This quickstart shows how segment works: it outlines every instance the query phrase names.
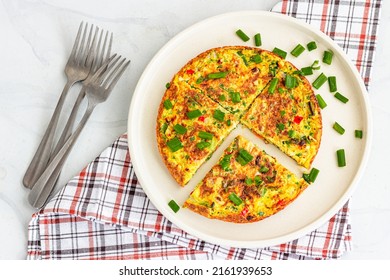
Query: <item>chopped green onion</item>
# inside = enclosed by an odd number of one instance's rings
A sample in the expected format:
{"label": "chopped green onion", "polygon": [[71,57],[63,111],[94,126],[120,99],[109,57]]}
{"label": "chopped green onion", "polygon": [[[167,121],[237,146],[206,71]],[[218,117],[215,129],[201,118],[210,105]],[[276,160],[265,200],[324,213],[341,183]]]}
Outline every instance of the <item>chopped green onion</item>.
{"label": "chopped green onion", "polygon": [[224,171],[228,171],[229,169],[231,157],[233,155],[229,154],[223,157],[219,163],[219,164]]}
{"label": "chopped green onion", "polygon": [[241,58],[246,66],[248,66],[248,62],[246,56],[240,51],[237,52],[237,53]]}
{"label": "chopped green onion", "polygon": [[278,55],[284,59],[286,58],[287,54],[288,53],[283,50],[276,47],[275,47],[272,52]]}
{"label": "chopped green onion", "polygon": [[261,166],[260,170],[258,170],[262,173],[267,173],[269,170],[269,168],[265,166]]}
{"label": "chopped green onion", "polygon": [[319,170],[315,168],[312,168],[309,174],[309,179],[311,182],[315,182],[316,179],[319,173]]}
{"label": "chopped green onion", "polygon": [[169,124],[165,123],[161,126],[161,131],[165,134],[166,131],[168,127],[168,125]]}
{"label": "chopped green onion", "polygon": [[355,137],[361,139],[363,138],[363,131],[361,130],[355,130]]}
{"label": "chopped green onion", "polygon": [[270,85],[268,89],[268,92],[271,94],[273,94],[276,88],[279,81],[279,79],[277,78],[273,78],[270,83]]}
{"label": "chopped green onion", "polygon": [[329,51],[324,51],[323,58],[323,60],[322,61],[327,64],[330,65],[331,65],[333,56],[333,52]]}
{"label": "chopped green onion", "polygon": [[310,182],[309,173],[304,173],[302,176],[304,180],[308,183],[312,183]]}
{"label": "chopped green onion", "polygon": [[211,140],[213,139],[213,134],[203,131],[201,131],[198,133],[198,137],[202,139]]}
{"label": "chopped green onion", "polygon": [[327,80],[327,78],[324,73],[321,73],[312,84],[315,89],[319,89]]}
{"label": "chopped green onion", "polygon": [[219,97],[220,102],[221,101],[225,101],[226,99],[225,95],[221,94]]}
{"label": "chopped green onion", "polygon": [[320,69],[319,60],[316,60],[312,63],[311,68],[314,70],[319,70]]}
{"label": "chopped green onion", "polygon": [[239,92],[235,92],[231,91],[233,92],[229,92],[230,97],[233,103],[239,103],[241,101],[240,94]]}
{"label": "chopped green onion", "polygon": [[198,143],[197,142],[196,147],[201,150],[202,150],[206,148],[206,147],[210,147],[211,145],[211,143],[210,142],[202,141]]}
{"label": "chopped green onion", "polygon": [[291,73],[294,75],[303,75],[303,73],[299,70],[295,70],[295,71]]}
{"label": "chopped green onion", "polygon": [[311,50],[317,49],[317,45],[315,41],[312,41],[308,43],[307,46],[308,51],[313,51]]}
{"label": "chopped green onion", "polygon": [[243,202],[241,198],[236,195],[235,193],[231,193],[228,197],[236,206],[239,206]]}
{"label": "chopped green onion", "polygon": [[287,89],[291,89],[296,87],[298,84],[296,77],[287,74],[285,78],[285,86]]}
{"label": "chopped green onion", "polygon": [[309,67],[305,67],[300,70],[302,75],[306,76],[314,74],[313,73],[313,69],[310,65]]}
{"label": "chopped green onion", "polygon": [[208,74],[207,78],[210,79],[214,79],[225,78],[227,76],[228,72],[226,71],[224,72],[217,72]]}
{"label": "chopped green onion", "polygon": [[187,128],[186,128],[183,126],[179,124],[175,124],[177,125],[174,125],[173,129],[177,132],[175,133],[182,135],[186,133],[187,132]]}
{"label": "chopped green onion", "polygon": [[278,130],[281,131],[285,129],[285,125],[283,123],[279,123],[276,125]]}
{"label": "chopped green onion", "polygon": [[229,118],[226,122],[226,123],[229,127],[231,124],[231,120]]}
{"label": "chopped green onion", "polygon": [[239,156],[243,157],[247,162],[250,162],[253,158],[253,157],[249,152],[244,149],[240,149],[239,154]]}
{"label": "chopped green onion", "polygon": [[326,103],[320,94],[317,94],[316,97],[319,105],[321,109],[324,109],[327,105]]}
{"label": "chopped green onion", "polygon": [[221,111],[218,109],[217,108],[214,112],[213,117],[217,120],[221,122],[223,122],[224,121],[225,113]]}
{"label": "chopped green onion", "polygon": [[300,54],[304,52],[305,48],[300,44],[298,44],[291,52],[291,53],[294,57],[298,57]]}
{"label": "chopped green onion", "polygon": [[193,119],[201,116],[202,114],[200,110],[196,109],[197,110],[189,111],[187,112],[187,116],[189,119]]}
{"label": "chopped green onion", "polygon": [[253,180],[252,179],[247,177],[245,180],[245,184],[249,186],[253,184]]}
{"label": "chopped green onion", "polygon": [[202,77],[200,77],[196,80],[196,84],[201,84],[205,79],[205,78],[201,76]]}
{"label": "chopped green onion", "polygon": [[244,166],[248,163],[253,159],[253,157],[249,152],[244,149],[241,149],[238,154],[237,158],[235,159],[243,166]]}
{"label": "chopped green onion", "polygon": [[254,179],[255,185],[258,186],[263,182],[260,176],[258,175],[256,175]]}
{"label": "chopped green onion", "polygon": [[339,123],[335,122],[333,126],[333,129],[339,133],[339,134],[343,135],[345,131],[345,130]]}
{"label": "chopped green onion", "polygon": [[183,146],[179,139],[176,137],[174,137],[174,138],[168,141],[167,144],[167,145],[172,152],[175,152],[181,149],[182,147],[183,149]]}
{"label": "chopped green onion", "polygon": [[330,92],[335,92],[337,91],[337,87],[336,78],[335,76],[329,76],[328,79],[329,88]]}
{"label": "chopped green onion", "polygon": [[172,103],[170,99],[166,99],[163,104],[165,109],[168,109],[166,110],[173,108],[173,107]]}
{"label": "chopped green onion", "polygon": [[170,85],[169,81],[168,84],[167,82],[165,86],[167,90],[168,88],[169,90]]}
{"label": "chopped green onion", "polygon": [[346,103],[350,100],[349,99],[338,92],[335,92],[337,93],[333,96],[336,98],[340,101],[344,103]]}
{"label": "chopped green onion", "polygon": [[168,204],[171,209],[176,213],[179,211],[180,207],[174,200],[170,200]]}
{"label": "chopped green onion", "polygon": [[240,29],[236,31],[236,34],[245,42],[247,42],[250,38]]}
{"label": "chopped green onion", "polygon": [[346,162],[345,153],[344,149],[341,149],[337,150],[337,157],[338,165],[339,167],[343,167],[346,166]]}
{"label": "chopped green onion", "polygon": [[316,179],[319,173],[319,170],[315,168],[312,168],[309,174],[303,174],[303,178],[304,178],[306,182],[311,183],[315,182]]}
{"label": "chopped green onion", "polygon": [[250,58],[250,60],[253,62],[258,63],[262,62],[261,56],[258,54],[255,55]]}
{"label": "chopped green onion", "polygon": [[254,38],[255,42],[255,46],[261,46],[262,44],[261,36],[260,33],[256,33],[258,34],[255,34]]}

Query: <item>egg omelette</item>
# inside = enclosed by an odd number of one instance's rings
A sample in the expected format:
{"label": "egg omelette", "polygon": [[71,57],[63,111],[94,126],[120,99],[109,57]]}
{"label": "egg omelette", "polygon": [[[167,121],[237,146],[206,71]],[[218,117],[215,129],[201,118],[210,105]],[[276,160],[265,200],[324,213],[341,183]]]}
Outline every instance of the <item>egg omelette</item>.
{"label": "egg omelette", "polygon": [[176,181],[182,186],[186,184],[197,170],[211,155],[217,148],[223,140],[238,124],[238,117],[226,110],[216,102],[192,88],[188,84],[178,80],[176,76],[170,84],[167,90],[159,110],[159,117],[157,122],[158,148],[169,171]]}
{"label": "egg omelette", "polygon": [[168,84],[158,111],[156,130],[158,147],[164,162],[173,178],[182,186],[188,183],[200,166],[209,158],[228,134],[240,123],[246,126],[267,142],[273,144],[304,167],[309,168],[319,149],[322,131],[322,122],[320,110],[312,88],[306,78],[302,76],[292,64],[271,52],[257,48],[242,46],[227,46],[210,49],[193,58],[176,73]]}
{"label": "egg omelette", "polygon": [[278,64],[278,71],[271,81],[251,105],[242,118],[241,122],[255,133],[268,142],[276,146],[283,152],[292,158],[300,165],[309,169],[320,147],[322,131],[322,123],[321,112],[311,86],[305,77],[300,75],[298,69],[289,62],[281,59]]}
{"label": "egg omelette", "polygon": [[303,178],[298,178],[292,173],[276,161],[276,159],[269,155],[242,136],[237,136],[220,158],[218,163],[214,165],[204,178],[193,190],[183,206],[195,212],[208,218],[223,220],[228,222],[243,223],[255,222],[268,217],[278,212],[283,209],[290,203],[297,198],[302,191],[309,185]]}

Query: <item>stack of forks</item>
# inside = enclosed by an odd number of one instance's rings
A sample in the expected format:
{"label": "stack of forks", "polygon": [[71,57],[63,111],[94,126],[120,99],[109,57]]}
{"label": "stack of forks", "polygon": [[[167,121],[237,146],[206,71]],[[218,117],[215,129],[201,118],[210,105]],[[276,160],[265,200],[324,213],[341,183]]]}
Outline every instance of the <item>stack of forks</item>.
{"label": "stack of forks", "polygon": [[[23,179],[23,185],[27,188],[31,189],[28,198],[29,203],[36,208],[42,208],[46,203],[56,183],[63,166],[73,146],[94,109],[98,104],[104,102],[108,97],[116,84],[128,66],[130,61],[116,54],[110,55],[113,37],[112,33],[101,30],[93,25],[89,26],[81,22],[69,59],[65,67],[65,72],[67,80],[50,122],[38,148],[27,170]],[[57,143],[54,148],[54,137],[58,122],[65,100],[70,88],[77,83],[82,83],[82,87],[76,100],[65,127]],[[73,131],[75,121],[79,107],[85,96],[88,101],[87,109],[75,130]]]}

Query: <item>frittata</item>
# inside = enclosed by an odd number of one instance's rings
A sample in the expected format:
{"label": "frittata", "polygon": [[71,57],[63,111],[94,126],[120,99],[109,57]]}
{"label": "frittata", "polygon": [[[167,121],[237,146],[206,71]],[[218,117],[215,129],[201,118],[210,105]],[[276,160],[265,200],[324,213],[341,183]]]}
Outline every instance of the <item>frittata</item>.
{"label": "frittata", "polygon": [[187,64],[178,74],[190,85],[220,104],[232,113],[237,113],[241,115],[261,92],[273,76],[270,73],[274,66],[274,61],[279,59],[276,55],[270,52],[256,48],[234,46],[211,49],[201,54]]}
{"label": "frittata", "polygon": [[322,131],[322,121],[319,107],[311,86],[293,65],[272,52],[256,48],[241,46],[227,46],[207,50],[191,60],[178,71],[171,80],[161,102],[157,118],[157,140],[159,150],[170,173],[181,186],[186,185],[198,169],[211,155],[225,138],[240,122],[266,141],[276,146],[303,166],[309,168],[319,148]]}
{"label": "frittata", "polygon": [[226,136],[237,126],[238,122],[237,116],[231,113],[212,100],[191,87],[187,84],[174,79],[170,84],[163,101],[160,106],[159,113],[160,116],[157,123],[157,139],[160,152],[167,167],[171,174],[182,187],[189,181],[197,170],[211,155],[217,148]]}
{"label": "frittata", "polygon": [[187,208],[208,218],[216,219],[238,223],[246,223],[258,221],[273,215],[283,209],[290,203],[297,198],[302,191],[309,185],[303,178],[298,178],[280,164],[274,158],[267,154],[248,140],[241,136],[237,136],[231,144],[224,152],[219,161],[207,174],[203,180],[198,184],[184,204],[183,207]]}
{"label": "frittata", "polygon": [[322,132],[322,121],[320,109],[310,84],[305,77],[298,74],[299,72],[292,64],[282,59],[279,63],[279,71],[241,119],[242,123],[268,142],[278,147],[279,149],[292,158],[300,165],[308,169],[317,154],[320,145]]}

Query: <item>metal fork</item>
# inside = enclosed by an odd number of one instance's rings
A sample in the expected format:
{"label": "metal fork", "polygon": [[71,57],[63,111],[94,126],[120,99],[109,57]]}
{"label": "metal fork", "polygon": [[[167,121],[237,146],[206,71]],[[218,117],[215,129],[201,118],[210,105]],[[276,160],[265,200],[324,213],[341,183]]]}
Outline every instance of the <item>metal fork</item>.
{"label": "metal fork", "polygon": [[55,185],[56,181],[65,161],[69,154],[74,144],[92,113],[95,107],[106,100],[121,76],[131,61],[127,61],[124,57],[122,60],[120,56],[116,58],[116,53],[107,62],[102,65],[96,73],[92,76],[90,81],[82,86],[88,100],[88,105],[83,117],[74,132],[65,143],[58,153],[53,159],[41,176],[34,185],[28,197],[28,200],[31,205],[36,208],[40,208],[44,206]]}
{"label": "metal fork", "polygon": [[81,22],[70,56],[65,67],[65,73],[67,77],[67,80],[49,124],[38,148],[23,178],[23,185],[28,188],[32,188],[35,183],[46,167],[50,157],[55,132],[63,105],[69,90],[75,83],[86,79],[92,66],[94,55],[94,46],[97,33],[97,28],[94,33],[94,27],[92,24],[88,33],[88,24]]}
{"label": "metal fork", "polygon": [[[111,51],[113,36],[113,34],[106,31],[104,36],[102,29],[100,33],[98,42],[95,53],[95,58],[93,62],[91,70],[87,78],[83,82],[84,84],[89,83],[93,76],[96,72],[103,64],[103,63],[109,59]],[[70,116],[62,133],[59,139],[55,148],[51,154],[50,161],[52,160],[62,147],[66,141],[71,135],[80,105],[85,96],[85,92],[83,89],[79,94],[72,109]]]}

